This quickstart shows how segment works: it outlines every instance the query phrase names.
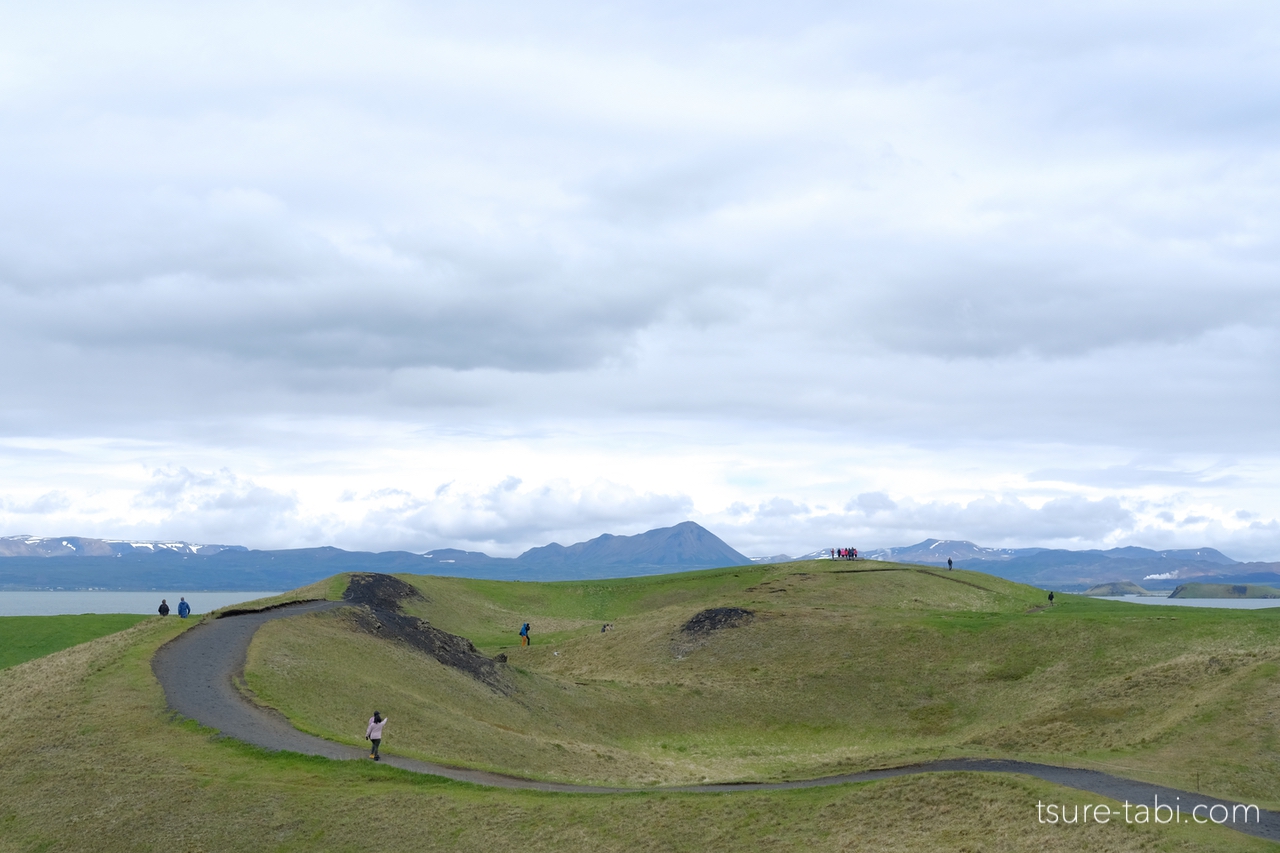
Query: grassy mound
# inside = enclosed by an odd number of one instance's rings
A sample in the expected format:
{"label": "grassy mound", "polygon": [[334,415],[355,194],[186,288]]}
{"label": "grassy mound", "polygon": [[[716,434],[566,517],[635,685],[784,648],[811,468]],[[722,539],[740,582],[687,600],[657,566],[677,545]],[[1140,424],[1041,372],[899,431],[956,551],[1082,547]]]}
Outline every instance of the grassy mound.
{"label": "grassy mound", "polygon": [[[1138,778],[1276,805],[1280,800],[1276,707],[1280,613],[1159,609],[1063,595],[1050,608],[1040,591],[976,573],[905,568],[843,569],[824,561],[620,580],[539,584],[402,576],[424,595],[404,608],[444,630],[469,638],[487,655],[506,654],[515,691],[507,697],[404,646],[369,637],[342,611],[274,622],[261,630],[251,649],[246,680],[259,699],[284,711],[301,729],[356,744],[373,706],[391,717],[386,746],[405,755],[539,778],[625,785],[802,778],[947,756],[1000,756],[1098,767]],[[751,611],[752,616],[716,630],[690,633],[683,628],[707,611]],[[533,626],[533,646],[521,648],[514,634],[525,620]]]}
{"label": "grassy mound", "polygon": [[[1036,823],[1037,801],[1087,805],[1103,798],[1019,777],[978,774],[940,774],[862,785],[768,793],[705,795],[654,793],[614,796],[577,796],[485,789],[405,773],[373,762],[336,762],[252,749],[171,717],[151,670],[150,659],[159,646],[192,624],[150,617],[130,629],[0,671],[0,851],[260,851],[577,851],[886,850],[1078,851],[1264,851],[1274,846],[1219,827],[1093,824],[1066,829]],[[618,591],[614,601],[679,599],[669,591]],[[565,616],[563,643],[593,626],[573,627]],[[502,625],[504,617],[477,610],[470,617]],[[521,663],[527,679],[555,679]],[[301,666],[318,653],[312,646],[293,662]],[[341,627],[317,621],[315,628]],[[514,646],[504,631],[494,634]]]}

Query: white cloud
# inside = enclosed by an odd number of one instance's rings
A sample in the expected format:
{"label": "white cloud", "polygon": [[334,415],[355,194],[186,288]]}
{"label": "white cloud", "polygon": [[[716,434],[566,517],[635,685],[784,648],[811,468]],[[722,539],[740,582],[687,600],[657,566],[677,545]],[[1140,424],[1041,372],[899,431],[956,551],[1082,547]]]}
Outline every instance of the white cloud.
{"label": "white cloud", "polygon": [[[5,524],[224,539],[252,544],[471,545],[508,549],[693,517],[718,521],[770,553],[840,536],[892,545],[931,535],[999,542],[1187,542],[1280,557],[1273,479],[1280,321],[1280,158],[1274,156],[1277,10],[1263,4],[1205,7],[1008,4],[609,6],[554,2],[476,9],[435,5],[153,7],[143,3],[75,8],[53,1],[10,14],[0,39],[0,314],[9,319],[0,343]],[[138,468],[164,472],[139,486]]]}

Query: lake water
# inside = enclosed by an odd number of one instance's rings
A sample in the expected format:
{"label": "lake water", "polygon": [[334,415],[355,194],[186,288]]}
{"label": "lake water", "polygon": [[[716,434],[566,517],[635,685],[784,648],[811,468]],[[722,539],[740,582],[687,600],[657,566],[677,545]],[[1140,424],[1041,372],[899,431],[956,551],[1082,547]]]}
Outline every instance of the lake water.
{"label": "lake water", "polygon": [[268,591],[165,592],[144,591],[140,592],[83,590],[79,591],[0,591],[0,616],[99,614],[115,613],[156,614],[162,598],[168,601],[172,615],[176,615],[179,598],[185,596],[195,615],[231,605],[281,594]]}
{"label": "lake water", "polygon": [[1130,595],[1125,596],[1099,596],[1102,600],[1130,602],[1144,604],[1219,608],[1230,609],[1243,609],[1247,610],[1280,607],[1280,599],[1215,599],[1178,598],[1174,599],[1165,597]]}

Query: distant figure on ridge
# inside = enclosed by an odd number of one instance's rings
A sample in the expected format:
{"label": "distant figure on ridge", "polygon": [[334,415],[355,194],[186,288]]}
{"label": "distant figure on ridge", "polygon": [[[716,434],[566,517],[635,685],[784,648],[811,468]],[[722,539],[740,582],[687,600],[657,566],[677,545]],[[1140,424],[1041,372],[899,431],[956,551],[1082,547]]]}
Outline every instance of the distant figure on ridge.
{"label": "distant figure on ridge", "polygon": [[953,563],[952,558],[949,557],[947,560],[948,569],[952,571],[953,565]]}
{"label": "distant figure on ridge", "polygon": [[530,624],[526,622],[522,626],[519,633],[521,640],[521,646],[527,646],[531,644],[530,635]]}
{"label": "distant figure on ridge", "polygon": [[1051,590],[1048,595],[1048,600],[1050,604],[1052,604],[1054,600],[1054,594]]}
{"label": "distant figure on ridge", "polygon": [[182,619],[186,619],[190,615],[191,609],[189,603],[186,602],[184,597],[181,597],[178,607],[178,614]]}
{"label": "distant figure on ridge", "polygon": [[370,758],[376,761],[380,761],[379,749],[382,736],[383,729],[388,720],[382,717],[376,709],[369,721],[366,732],[366,740],[371,741],[371,751]]}
{"label": "distant figure on ridge", "polygon": [[161,616],[166,616],[170,613],[170,609],[167,604],[166,600],[162,599],[161,605],[159,606],[158,611]]}

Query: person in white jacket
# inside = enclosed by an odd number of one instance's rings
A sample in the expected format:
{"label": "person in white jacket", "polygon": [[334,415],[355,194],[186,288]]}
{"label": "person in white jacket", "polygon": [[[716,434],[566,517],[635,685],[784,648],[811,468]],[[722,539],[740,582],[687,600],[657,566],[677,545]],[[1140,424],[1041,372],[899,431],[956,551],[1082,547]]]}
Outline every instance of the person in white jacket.
{"label": "person in white jacket", "polygon": [[366,732],[366,739],[372,743],[370,758],[376,761],[380,761],[379,749],[382,736],[382,731],[388,720],[382,717],[376,709],[369,721]]}

